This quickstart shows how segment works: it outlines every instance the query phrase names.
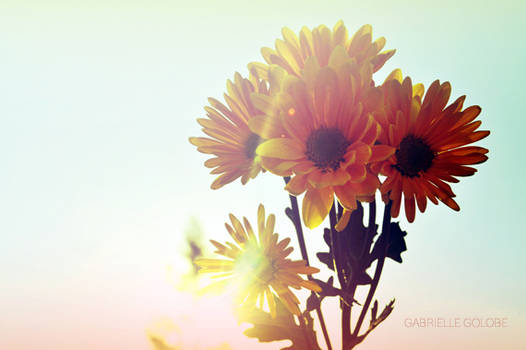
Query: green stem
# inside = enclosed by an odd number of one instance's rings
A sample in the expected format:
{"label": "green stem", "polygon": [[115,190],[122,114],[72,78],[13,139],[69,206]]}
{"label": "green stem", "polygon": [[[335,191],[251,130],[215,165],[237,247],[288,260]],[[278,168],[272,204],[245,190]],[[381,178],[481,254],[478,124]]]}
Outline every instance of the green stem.
{"label": "green stem", "polygon": [[[340,266],[340,250],[341,246],[338,241],[338,236],[335,227],[337,223],[336,206],[334,202],[329,214],[330,228],[330,236],[331,250],[333,254],[333,263],[334,269],[337,273],[338,278],[341,290],[344,290],[347,284],[343,271],[342,266]],[[350,325],[351,307],[346,300],[340,299],[340,304],[342,311],[341,315],[342,347],[344,350],[347,344],[349,344],[351,334],[350,331]]]}
{"label": "green stem", "polygon": [[341,324],[342,322],[342,349],[347,349],[351,341],[351,305],[347,305],[347,304],[343,302],[342,305]]}
{"label": "green stem", "polygon": [[[365,249],[370,248],[372,238],[376,230],[376,203],[374,200],[369,203],[369,207],[368,230],[367,232],[368,236],[366,240],[364,240],[363,245],[360,250],[360,255],[363,259]],[[351,305],[342,307],[342,330],[348,330],[345,335],[345,338],[343,338],[342,349],[348,349],[352,341],[351,326],[352,309],[353,303]],[[357,288],[356,273],[353,273],[350,278],[348,288],[347,288],[349,297],[354,301],[354,296]],[[340,214],[343,208],[339,208]]]}
{"label": "green stem", "polygon": [[[289,198],[291,203],[292,215],[291,219],[294,225],[298,240],[302,257],[305,262],[310,266],[302,227],[297,199],[295,196],[289,194]],[[320,306],[317,306],[315,310],[321,327],[328,350],[332,350],[332,347],[323,315]],[[283,177],[286,184],[290,181],[290,177]],[[313,280],[313,277],[311,275],[307,275],[309,280]]]}
{"label": "green stem", "polygon": [[[373,297],[379,282],[380,277],[384,264],[387,251],[390,233],[390,221],[391,217],[390,213],[391,211],[392,201],[390,200],[385,206],[382,225],[382,235],[385,237],[383,242],[384,246],[383,252],[378,259],[373,279],[365,302],[360,314],[354,330],[352,336],[353,341],[356,341],[359,335],[360,329]],[[357,342],[353,342],[353,344],[351,344],[351,348],[358,344]]]}

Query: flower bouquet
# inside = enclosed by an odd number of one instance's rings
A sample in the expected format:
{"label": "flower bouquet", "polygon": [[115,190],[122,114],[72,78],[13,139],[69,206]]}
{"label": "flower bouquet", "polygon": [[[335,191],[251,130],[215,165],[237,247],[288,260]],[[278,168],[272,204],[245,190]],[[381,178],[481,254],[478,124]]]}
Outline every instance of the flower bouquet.
{"label": "flower bouquet", "polygon": [[[341,343],[344,350],[353,349],[390,315],[394,306],[394,299],[381,308],[374,297],[386,259],[402,262],[401,253],[406,250],[405,231],[391,219],[399,216],[402,207],[408,222],[415,221],[417,207],[423,214],[429,200],[434,204],[441,202],[456,211],[460,210],[450,183],[459,182],[458,177],[471,176],[477,171],[471,166],[486,161],[488,150],[471,144],[488,136],[490,131],[478,130],[482,122],[476,119],[482,109],[478,106],[463,107],[465,95],[448,104],[451,88],[449,82],[434,81],[426,90],[396,69],[381,83],[375,80],[375,75],[396,50],[382,51],[385,45],[384,37],[373,41],[371,25],[364,25],[351,37],[341,20],[331,29],[322,25],[312,29],[302,28],[298,35],[288,28],[282,29],[283,38],[276,40],[275,49],[264,47],[261,51],[265,63],[255,62],[248,64],[248,78],[235,73],[233,81],[228,81],[223,103],[213,98],[205,109],[208,117],[197,119],[207,137],[191,137],[190,141],[200,152],[212,155],[204,164],[217,176],[210,187],[218,189],[240,178],[243,185],[264,171],[282,177],[291,202],[284,212],[293,224],[303,260],[293,261],[288,257],[293,250],[290,238],[281,239],[274,231],[276,216],[267,214],[260,203],[254,227],[246,218],[239,219],[233,215],[225,226],[233,241],[224,243],[211,240],[221,258],[199,258],[195,262],[202,273],[212,273],[214,281],[210,288],[219,287],[235,291],[240,320],[254,325],[244,333],[263,342],[289,340],[293,343],[288,349],[331,349],[331,330],[327,329],[322,310],[323,300],[328,297],[338,298],[341,311]],[[328,246],[316,254],[318,263],[308,256],[304,228],[312,230],[325,224],[322,237]],[[307,289],[311,294],[303,304],[291,289]],[[320,266],[333,272],[328,281],[315,278]],[[356,300],[358,286],[369,288],[365,300]],[[357,320],[351,320],[352,308],[358,308]],[[319,337],[314,330],[315,321],[322,332]],[[297,201],[302,195],[301,208]]]}

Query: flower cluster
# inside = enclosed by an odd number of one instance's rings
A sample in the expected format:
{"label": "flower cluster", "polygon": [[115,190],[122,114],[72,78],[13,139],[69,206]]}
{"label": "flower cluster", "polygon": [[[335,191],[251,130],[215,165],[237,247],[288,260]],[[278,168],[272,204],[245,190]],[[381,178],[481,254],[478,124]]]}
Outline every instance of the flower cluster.
{"label": "flower cluster", "polygon": [[[283,39],[276,40],[274,48],[262,48],[263,62],[250,62],[248,79],[236,72],[233,81],[228,81],[224,104],[211,97],[206,108],[207,118],[197,119],[207,137],[191,137],[190,141],[200,152],[214,155],[204,163],[217,177],[210,187],[217,189],[240,178],[242,185],[264,171],[286,178],[285,190],[294,197],[302,195],[301,216],[288,214],[295,224],[299,237],[302,223],[310,229],[318,227],[338,204],[337,224],[331,220],[331,234],[345,229],[350,221],[361,224],[361,219],[350,218],[362,202],[373,202],[377,191],[381,193],[388,216],[398,217],[403,203],[407,221],[414,222],[416,207],[424,213],[428,199],[436,205],[440,201],[454,210],[460,210],[450,184],[459,182],[458,177],[473,175],[477,170],[471,166],[486,161],[488,150],[471,144],[488,136],[490,131],[478,130],[482,122],[476,119],[481,111],[479,106],[463,107],[465,95],[448,104],[451,92],[451,84],[434,81],[425,92],[423,84],[415,84],[396,69],[380,85],[373,76],[396,51],[390,50],[382,51],[385,45],[384,37],[373,40],[371,26],[365,25],[350,37],[341,20],[331,29],[322,25],[311,30],[305,27],[297,35],[287,27],[282,30]],[[261,204],[258,211],[258,232],[256,236],[247,219],[243,218],[243,224],[232,214],[226,228],[236,244],[211,241],[223,259],[200,259],[196,262],[203,272],[216,273],[220,285],[235,285],[239,302],[250,306],[267,304],[274,318],[276,311],[276,297],[292,314],[300,315],[299,301],[289,288],[305,288],[314,292],[321,292],[321,288],[311,276],[320,270],[307,265],[306,249],[302,249],[303,260],[293,261],[287,258],[292,251],[289,238],[279,241],[274,229],[274,215],[266,217]],[[358,284],[373,283],[363,276],[374,259],[383,259],[390,251],[381,244],[390,245],[389,222],[384,221],[382,239],[373,253],[364,250],[360,253],[365,262],[355,262],[363,271]],[[340,272],[350,273],[347,266],[337,266],[344,258],[326,254],[326,264]],[[365,234],[372,235],[366,240],[370,246],[376,231],[375,222],[371,220]],[[353,294],[352,283],[345,286],[340,277],[341,288],[348,288]],[[309,280],[302,279],[299,274],[309,275]],[[363,314],[358,322],[358,332],[363,319]]]}
{"label": "flower cluster", "polygon": [[[370,202],[379,189],[385,201],[393,200],[391,215],[397,218],[403,200],[406,216],[411,223],[415,217],[415,206],[423,213],[428,199],[436,205],[439,200],[454,210],[460,210],[449,183],[459,182],[456,177],[472,175],[477,170],[469,166],[486,161],[487,148],[467,145],[488,136],[489,131],[478,131],[481,121],[474,121],[481,109],[477,106],[463,107],[464,95],[447,106],[451,90],[450,83],[433,82],[426,93],[422,84],[413,85],[410,78],[403,79],[400,71],[396,70],[379,86],[372,77],[393,54],[395,50],[381,51],[386,43],[384,37],[373,41],[371,26],[365,25],[349,38],[347,30],[340,20],[332,30],[323,25],[310,30],[304,26],[298,36],[288,28],[282,29],[283,39],[276,40],[275,49],[263,48],[261,52],[266,63],[249,63],[250,79],[244,79],[237,72],[233,83],[228,80],[225,97],[228,107],[210,98],[211,107],[206,107],[208,118],[198,119],[209,138],[190,138],[199,151],[216,156],[204,162],[216,174],[222,174],[211,184],[214,190],[240,177],[243,185],[263,169],[277,175],[292,177],[285,190],[296,196],[303,194],[302,217],[306,227],[313,228],[319,226],[329,213],[335,198],[349,212],[356,208],[357,201]],[[386,176],[382,183],[378,175]]]}

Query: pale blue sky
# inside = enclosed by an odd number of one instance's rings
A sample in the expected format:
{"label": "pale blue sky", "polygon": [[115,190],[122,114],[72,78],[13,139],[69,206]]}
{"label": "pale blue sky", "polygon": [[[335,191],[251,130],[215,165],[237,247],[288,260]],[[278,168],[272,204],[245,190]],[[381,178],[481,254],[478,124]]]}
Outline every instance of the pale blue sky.
{"label": "pale blue sky", "polygon": [[[376,76],[380,80],[396,67],[427,87],[435,78],[452,82],[454,98],[467,93],[467,104],[481,105],[483,127],[493,133],[479,144],[490,149],[489,160],[478,167],[479,173],[453,186],[462,209],[459,214],[442,205],[429,207],[425,214],[418,214],[414,224],[401,224],[409,232],[403,265],[388,263],[378,292],[382,301],[397,297],[396,311],[363,348],[382,344],[382,334],[397,334],[419,340],[414,343],[430,349],[437,340],[452,334],[404,329],[401,320],[413,316],[446,316],[452,314],[509,317],[511,326],[505,330],[473,333],[485,343],[470,343],[471,336],[460,333],[458,342],[465,341],[465,348],[491,349],[510,336],[510,349],[516,348],[519,331],[525,328],[524,226],[521,221],[525,208],[524,156],[526,52],[523,2],[502,1],[484,7],[480,2],[373,2],[342,1],[312,5],[305,1],[235,2],[101,2],[79,7],[69,2],[38,2],[3,2],[0,6],[0,194],[0,333],[11,349],[23,349],[13,335],[45,324],[52,329],[55,318],[28,322],[28,318],[61,309],[66,315],[55,326],[83,316],[84,305],[118,306],[107,322],[137,317],[129,329],[137,331],[164,308],[161,302],[149,307],[167,264],[177,264],[180,239],[191,215],[199,217],[208,236],[221,240],[228,238],[222,226],[229,212],[254,218],[260,201],[279,216],[287,200],[281,179],[265,174],[243,188],[238,181],[216,192],[208,189],[213,178],[202,165],[206,157],[196,152],[186,139],[201,135],[195,119],[202,116],[207,96],[221,98],[226,81],[236,70],[246,74],[246,63],[260,59],[259,48],[272,45],[284,25],[297,31],[304,25],[333,24],[341,18],[352,33],[364,23],[372,23],[374,37],[386,36],[388,49],[397,48],[397,53]],[[293,229],[283,216],[278,217],[278,231],[286,235]],[[307,240],[314,247],[321,245],[320,232],[307,232]],[[53,349],[49,332],[41,333],[43,349]],[[144,338],[144,334],[133,334],[130,341]],[[115,340],[114,349],[128,348]]]}

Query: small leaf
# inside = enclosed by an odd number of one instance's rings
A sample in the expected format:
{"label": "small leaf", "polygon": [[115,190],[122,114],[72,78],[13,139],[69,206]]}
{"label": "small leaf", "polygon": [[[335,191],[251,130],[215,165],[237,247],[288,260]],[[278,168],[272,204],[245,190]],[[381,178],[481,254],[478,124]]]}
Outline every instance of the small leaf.
{"label": "small leaf", "polygon": [[334,278],[333,276],[330,276],[326,283],[331,286],[333,286]]}
{"label": "small leaf", "polygon": [[376,299],[375,301],[372,308],[371,309],[371,323],[375,321],[376,319],[378,307],[378,302]]}
{"label": "small leaf", "polygon": [[285,210],[285,212],[288,218],[293,221],[295,220],[295,216],[291,208],[289,207],[288,206]]}
{"label": "small leaf", "polygon": [[[389,241],[387,249],[386,257],[390,258],[397,262],[402,263],[401,253],[407,250],[407,248],[404,237],[407,235],[407,231],[402,231],[400,227],[398,222],[392,222],[390,225]],[[382,234],[377,240],[374,245],[373,251],[370,256],[370,265],[374,260],[378,259],[381,254],[382,249],[385,249],[384,243],[385,241],[385,236]]]}
{"label": "small leaf", "polygon": [[368,267],[366,255],[367,257],[373,238],[376,234],[377,225],[375,224],[370,228],[366,227],[363,223],[364,209],[360,202],[357,202],[357,208],[352,211],[348,224],[339,234],[339,242],[345,255],[345,260],[343,266],[350,266],[352,271],[357,271],[364,270]]}
{"label": "small leaf", "polygon": [[331,247],[330,230],[329,228],[324,228],[324,232],[323,237],[326,244],[330,247]]}
{"label": "small leaf", "polygon": [[394,308],[393,304],[394,306],[395,299],[392,299],[388,305],[386,305],[382,312],[377,319],[371,320],[370,328],[373,329],[379,325],[382,322],[390,315]]}
{"label": "small leaf", "polygon": [[341,290],[337,288],[333,287],[333,277],[331,276],[328,280],[327,282],[322,281],[317,279],[312,279],[322,288],[322,292],[320,293],[320,297],[332,296],[336,296],[341,294]]}
{"label": "small leaf", "polygon": [[316,334],[313,328],[313,322],[311,317],[307,314],[303,316],[305,327],[297,325],[292,314],[286,308],[278,298],[276,301],[276,315],[274,318],[268,313],[256,308],[242,307],[237,310],[237,315],[240,322],[247,322],[253,324],[253,327],[244,331],[244,334],[249,337],[256,338],[261,342],[268,342],[284,340],[291,340],[293,345],[282,349],[295,350],[300,350],[307,349],[320,350],[316,340]]}
{"label": "small leaf", "polygon": [[289,334],[288,330],[283,327],[276,326],[263,324],[257,324],[253,328],[247,329],[244,333],[247,337],[256,338],[261,342],[269,342],[289,339]]}
{"label": "small leaf", "polygon": [[398,223],[391,223],[389,244],[387,253],[387,257],[389,257],[397,262],[402,263],[401,253],[407,250],[407,248],[404,237],[407,235],[407,231],[402,231]]}
{"label": "small leaf", "polygon": [[333,258],[331,253],[329,252],[320,252],[316,254],[319,260],[323,263],[328,266],[329,269],[334,270],[333,262]]}
{"label": "small leaf", "polygon": [[153,348],[156,350],[178,350],[178,348],[170,346],[166,343],[164,339],[163,340],[160,336],[154,335],[149,335],[149,339],[152,344]]}
{"label": "small leaf", "polygon": [[311,293],[311,294],[307,300],[306,305],[306,312],[309,312],[319,307],[320,305],[320,300],[316,295],[315,293]]}
{"label": "small leaf", "polygon": [[372,282],[372,278],[365,272],[362,272],[357,276],[356,281],[358,285],[367,285],[371,283]]}

